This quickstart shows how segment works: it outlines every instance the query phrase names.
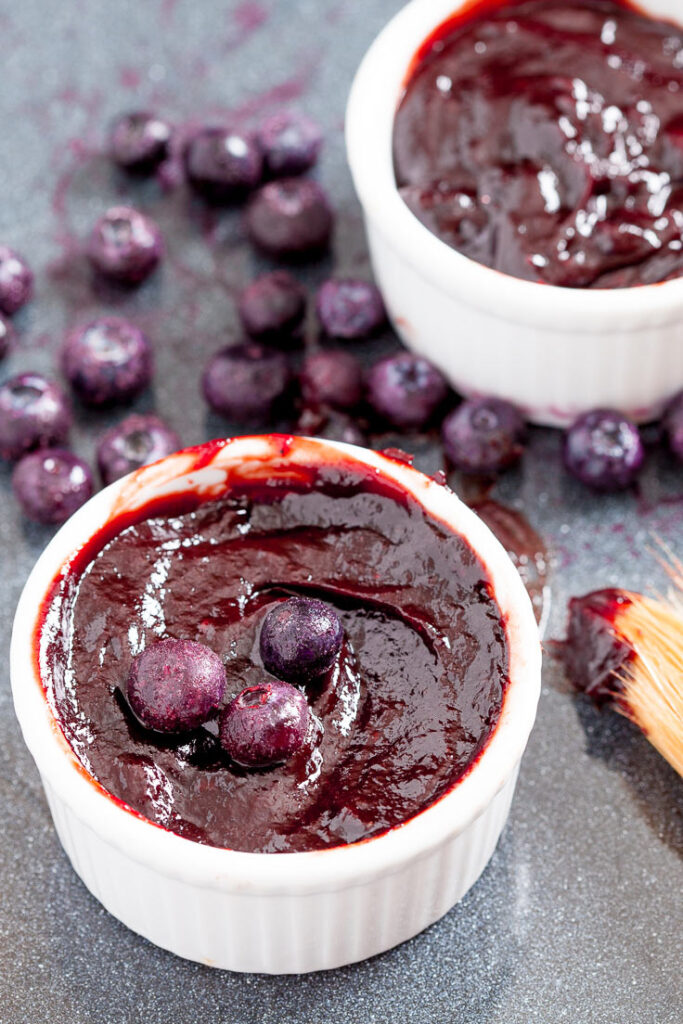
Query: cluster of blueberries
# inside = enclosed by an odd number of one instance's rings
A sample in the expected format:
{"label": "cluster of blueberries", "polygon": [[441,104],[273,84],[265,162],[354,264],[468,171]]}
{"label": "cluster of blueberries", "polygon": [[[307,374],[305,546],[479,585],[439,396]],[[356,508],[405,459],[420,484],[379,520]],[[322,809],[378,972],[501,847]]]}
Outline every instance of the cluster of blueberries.
{"label": "cluster of blueberries", "polygon": [[[382,428],[423,429],[445,414],[441,432],[445,453],[452,466],[466,473],[491,475],[515,463],[523,452],[525,423],[518,409],[503,400],[488,398],[467,399],[452,409],[452,393],[440,372],[423,358],[405,351],[378,361],[366,374],[349,348],[329,347],[306,352],[296,381],[281,344],[298,336],[306,314],[307,296],[300,283],[285,269],[259,276],[241,293],[237,309],[247,340],[214,353],[204,371],[200,386],[210,407],[234,423],[265,423],[298,388],[303,404],[296,431],[359,444],[368,441],[358,422],[363,413]],[[115,163],[131,173],[148,174],[176,160],[191,188],[213,205],[246,201],[245,224],[252,243],[268,255],[284,259],[323,252],[330,239],[334,215],[321,185],[302,175],[315,164],[323,141],[319,127],[303,113],[285,109],[267,118],[255,132],[205,125],[183,138],[158,116],[144,112],[123,115],[112,126],[108,148]],[[61,523],[92,494],[94,483],[89,465],[65,448],[72,419],[69,399],[60,386],[36,373],[23,373],[0,385],[0,457],[18,462],[13,474],[13,490],[27,517],[46,523]],[[121,317],[102,316],[70,333],[62,349],[62,371],[79,399],[93,407],[128,402],[148,386],[153,372],[152,348],[143,330]],[[608,491],[632,484],[645,458],[641,432],[625,415],[611,410],[597,410],[580,417],[565,435],[564,458],[568,470],[591,487]],[[127,285],[139,285],[154,269],[164,253],[161,233],[151,218],[128,206],[109,209],[94,225],[86,250],[96,272]],[[315,310],[323,334],[344,343],[366,338],[384,326],[386,315],[380,293],[372,283],[354,279],[327,280],[316,293]],[[178,449],[181,440],[158,416],[133,414],[103,435],[97,448],[98,469],[104,484]],[[12,331],[8,317],[20,308],[32,294],[33,275],[24,260],[8,248],[0,248],[0,357],[7,351]],[[671,402],[662,424],[673,454],[683,461],[683,392]]]}
{"label": "cluster of blueberries", "polygon": [[311,686],[329,672],[338,656],[344,639],[343,626],[334,608],[316,599],[293,597],[279,602],[265,615],[260,631],[260,652],[263,665],[273,678],[259,685],[247,687],[222,708],[227,686],[226,670],[219,656],[201,643],[180,639],[164,639],[150,645],[133,660],[126,684],[127,701],[139,722],[147,729],[181,737],[218,718],[218,740],[231,761],[245,769],[265,768],[286,761],[303,746],[311,724],[310,707],[302,687]]}

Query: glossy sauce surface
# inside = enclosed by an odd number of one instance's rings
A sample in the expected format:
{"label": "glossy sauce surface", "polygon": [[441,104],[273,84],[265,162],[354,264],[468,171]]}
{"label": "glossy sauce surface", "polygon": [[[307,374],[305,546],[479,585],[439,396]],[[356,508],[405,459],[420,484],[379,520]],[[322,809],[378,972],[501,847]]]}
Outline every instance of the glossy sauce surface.
{"label": "glossy sauce surface", "polygon": [[617,288],[663,281],[683,274],[683,28],[647,17],[625,3],[612,0],[486,0],[474,4],[436,30],[417,52],[394,123],[394,160],[397,183],[407,205],[433,233],[474,260],[515,277],[569,287]]}
{"label": "glossy sauce surface", "polygon": [[[311,850],[349,843],[380,833],[415,815],[449,789],[476,760],[497,722],[507,681],[508,655],[504,624],[484,568],[467,543],[390,486],[366,475],[329,469],[293,488],[258,484],[202,506],[143,511],[119,532],[95,537],[74,567],[55,583],[39,636],[40,667],[50,700],[68,740],[83,765],[113,795],[163,827],[203,843],[256,852]],[[146,644],[167,636],[203,641],[223,658],[228,672],[228,699],[267,677],[258,653],[259,627],[271,603],[294,593],[310,594],[336,605],[347,633],[338,665],[308,693],[314,722],[302,749],[286,765],[250,772],[232,765],[217,744],[215,722],[183,737],[165,737],[141,729],[121,693],[132,659]]]}

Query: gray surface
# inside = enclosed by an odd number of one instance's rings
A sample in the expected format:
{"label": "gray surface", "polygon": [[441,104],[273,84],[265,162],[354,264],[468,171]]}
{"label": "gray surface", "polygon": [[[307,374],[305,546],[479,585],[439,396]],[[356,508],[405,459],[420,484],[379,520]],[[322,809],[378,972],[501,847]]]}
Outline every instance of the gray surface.
{"label": "gray surface", "polygon": [[[119,925],[84,890],[58,846],[37,776],[13,718],[6,666],[0,688],[0,1022],[57,1022],[272,1022],[408,1022],[670,1024],[683,1020],[681,974],[683,810],[680,781],[633,728],[613,714],[600,714],[564,691],[558,668],[547,659],[538,721],[526,756],[509,825],[486,873],[463,903],[427,932],[394,951],[356,967],[299,979],[252,977],[215,973],[157,950]],[[212,227],[181,190],[164,199],[155,186],[128,185],[97,154],[106,120],[123,108],[150,102],[176,119],[241,105],[254,112],[296,97],[328,128],[328,139],[321,171],[341,213],[333,260],[339,271],[368,268],[358,209],[345,165],[341,131],[343,105],[354,68],[374,34],[399,5],[398,1],[266,0],[263,5],[201,0],[98,3],[0,0],[0,177],[0,240],[23,250],[39,272],[36,301],[17,318],[20,344],[0,369],[2,377],[23,368],[51,370],[62,330],[77,317],[101,309],[125,309],[149,328],[159,357],[154,399],[189,444],[222,432],[197,399],[196,382],[204,356],[235,333],[231,293],[255,269],[235,215],[220,216]],[[663,574],[646,550],[653,531],[681,551],[683,540],[682,474],[663,456],[652,457],[640,492],[608,500],[591,496],[561,475],[556,434],[536,430],[522,469],[505,479],[500,494],[521,506],[555,549],[549,637],[561,634],[567,596],[606,584],[663,586]],[[169,238],[170,256],[159,276],[131,296],[94,289],[74,243],[104,206],[119,195],[133,199],[158,216]],[[0,614],[5,648],[19,589],[50,533],[23,524],[9,496],[8,473],[1,470],[0,546],[4,559]],[[117,415],[80,415],[75,447],[90,455],[93,435]],[[419,465],[432,471],[440,460],[431,442],[415,439]],[[303,275],[314,282],[326,273],[324,264]]]}

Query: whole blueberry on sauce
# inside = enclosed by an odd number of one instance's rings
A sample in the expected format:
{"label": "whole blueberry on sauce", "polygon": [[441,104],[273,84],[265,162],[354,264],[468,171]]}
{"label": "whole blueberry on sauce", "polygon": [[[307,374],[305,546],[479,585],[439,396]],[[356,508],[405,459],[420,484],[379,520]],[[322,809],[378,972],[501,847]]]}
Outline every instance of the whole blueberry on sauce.
{"label": "whole blueberry on sauce", "polygon": [[438,237],[473,260],[519,278],[567,287],[615,288],[663,281],[683,273],[683,28],[651,18],[621,0],[480,0],[439,27],[421,46],[414,59],[395,121],[393,147],[397,185],[408,207]]}
{"label": "whole blueberry on sauce", "polygon": [[305,697],[297,688],[285,682],[275,680],[244,689],[226,708],[220,717],[220,744],[235,763],[247,768],[263,768],[286,761],[299,750],[303,743],[310,719],[310,710]]}
{"label": "whole blueberry on sauce", "polygon": [[167,638],[149,646],[133,660],[126,683],[126,695],[136,715],[147,728],[162,732],[180,732],[193,729],[207,721],[218,709],[226,688],[226,675],[222,661],[210,648],[190,640]]}
{"label": "whole blueberry on sauce", "polygon": [[277,605],[269,611],[263,622],[260,638],[260,654],[266,669],[278,678],[292,682],[316,679],[329,670],[338,654],[343,641],[343,628],[338,615],[333,607],[319,600],[302,597],[293,597]]}

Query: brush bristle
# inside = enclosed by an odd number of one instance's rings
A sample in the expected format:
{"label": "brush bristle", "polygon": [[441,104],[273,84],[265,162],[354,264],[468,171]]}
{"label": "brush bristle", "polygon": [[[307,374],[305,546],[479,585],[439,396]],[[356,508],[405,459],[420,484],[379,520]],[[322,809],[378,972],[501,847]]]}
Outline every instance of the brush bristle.
{"label": "brush bristle", "polygon": [[619,710],[643,730],[649,740],[683,778],[683,590],[683,565],[675,562],[670,573],[676,589],[667,600],[657,600],[628,592],[629,600],[620,607],[613,621],[613,630],[632,650],[634,655],[618,672],[615,702]]}

